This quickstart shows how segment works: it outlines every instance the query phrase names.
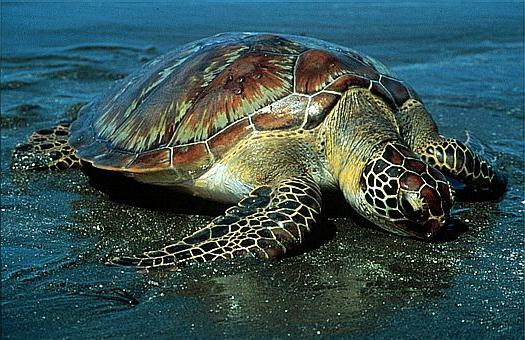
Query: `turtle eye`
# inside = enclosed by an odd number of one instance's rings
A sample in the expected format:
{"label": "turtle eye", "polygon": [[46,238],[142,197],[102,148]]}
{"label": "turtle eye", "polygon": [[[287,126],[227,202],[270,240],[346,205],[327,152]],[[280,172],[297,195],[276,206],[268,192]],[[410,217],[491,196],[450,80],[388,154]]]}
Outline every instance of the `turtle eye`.
{"label": "turtle eye", "polygon": [[404,191],[401,191],[399,201],[401,210],[405,217],[411,221],[416,222],[420,222],[424,220],[423,213],[423,205],[421,200],[416,193]]}

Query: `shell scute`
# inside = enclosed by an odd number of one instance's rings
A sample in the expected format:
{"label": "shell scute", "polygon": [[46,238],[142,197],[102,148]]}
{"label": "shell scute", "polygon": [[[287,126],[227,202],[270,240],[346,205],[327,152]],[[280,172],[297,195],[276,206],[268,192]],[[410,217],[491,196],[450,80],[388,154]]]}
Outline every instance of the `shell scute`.
{"label": "shell scute", "polygon": [[111,150],[98,156],[94,159],[93,164],[97,168],[113,170],[120,168],[119,164],[127,164],[131,162],[136,156],[135,154],[126,153],[115,150]]}
{"label": "shell scute", "polygon": [[257,111],[252,117],[253,124],[257,130],[270,130],[286,128],[299,127],[304,119],[305,110],[308,104],[308,98],[304,96],[291,95],[273,103]]}
{"label": "shell scute", "polygon": [[306,111],[306,119],[304,127],[306,129],[312,129],[318,126],[324,119],[329,112],[336,104],[340,97],[337,95],[330,93],[322,92],[312,97]]}
{"label": "shell scute", "polygon": [[135,170],[145,170],[152,169],[157,170],[166,169],[170,167],[171,163],[171,150],[168,148],[163,148],[163,149],[142,153],[136,156],[136,158],[125,168]]}
{"label": "shell scute", "polygon": [[218,133],[209,140],[209,147],[214,157],[219,158],[225,153],[231,149],[238,140],[244,138],[253,131],[248,118],[244,118],[231,125]]}
{"label": "shell scute", "polygon": [[84,128],[80,130],[76,130],[70,129],[71,133],[68,139],[68,143],[74,148],[78,150],[81,146],[81,148],[86,148],[84,147],[91,144],[96,141],[92,132],[92,128],[88,126],[88,127]]}
{"label": "shell scute", "polygon": [[[139,82],[141,90],[137,92],[131,89],[120,95],[108,109],[101,114],[95,122],[95,128],[98,133],[98,137],[111,142],[112,146],[134,152],[142,152],[167,145],[173,139],[173,134],[197,99],[203,87],[205,87],[243,52],[247,47],[240,44],[232,44],[221,46],[210,46],[197,50],[192,54],[186,57],[186,51],[182,52],[183,57],[168,67],[163,63],[155,67],[155,72],[147,72],[146,81]],[[154,73],[154,77],[148,75]],[[133,76],[130,82],[134,81]]]}
{"label": "shell scute", "polygon": [[376,95],[382,98],[391,108],[396,109],[396,103],[392,95],[380,82],[372,81],[372,85],[370,89],[371,92]]}
{"label": "shell scute", "polygon": [[83,147],[79,149],[78,148],[76,154],[78,158],[85,159],[95,159],[95,158],[106,154],[110,152],[111,150],[106,144],[98,141],[95,141]]}
{"label": "shell scute", "polygon": [[326,90],[333,91],[341,93],[345,92],[347,89],[353,86],[357,87],[368,88],[370,85],[370,79],[360,76],[352,74],[348,74],[339,77],[332,83],[326,87]]}
{"label": "shell scute", "polygon": [[294,59],[287,56],[276,55],[266,56],[262,54],[249,52],[240,57],[211,82],[207,88],[202,92],[195,104],[187,113],[181,122],[175,134],[174,143],[179,144],[204,140],[228,125],[281,98],[292,93],[292,71]]}
{"label": "shell scute", "polygon": [[68,143],[74,148],[78,150],[82,147],[89,145],[95,141],[95,133],[93,129],[92,119],[93,117],[93,107],[97,102],[93,102],[84,106],[78,113],[78,118],[71,124],[70,129],[70,135],[68,139]]}
{"label": "shell scute", "polygon": [[350,55],[316,49],[311,49],[300,55],[295,69],[296,85],[295,90],[300,93],[312,94],[321,90],[340,76],[344,74],[352,73],[361,76],[374,80],[379,79],[379,74],[373,67],[369,66],[355,58],[351,57]]}
{"label": "shell scute", "polygon": [[319,91],[328,83],[332,81],[338,76],[344,74],[346,70],[344,63],[333,54],[323,50],[315,49],[307,51],[300,55],[296,65],[295,76],[295,91],[301,93],[312,94]]}
{"label": "shell scute", "polygon": [[306,50],[306,47],[298,43],[291,40],[286,39],[280,36],[272,34],[258,34],[245,39],[246,42],[250,43],[251,47],[250,50],[254,52],[268,53],[277,54],[288,54],[297,55]]}
{"label": "shell scute", "polygon": [[212,159],[204,142],[199,143],[174,147],[173,146],[172,153],[172,164],[179,169],[184,170],[191,171],[200,168],[206,168],[212,163]]}
{"label": "shell scute", "polygon": [[399,81],[395,79],[388,77],[381,77],[381,83],[388,91],[392,96],[397,106],[402,106],[404,102],[408,100],[411,96],[407,87]]}

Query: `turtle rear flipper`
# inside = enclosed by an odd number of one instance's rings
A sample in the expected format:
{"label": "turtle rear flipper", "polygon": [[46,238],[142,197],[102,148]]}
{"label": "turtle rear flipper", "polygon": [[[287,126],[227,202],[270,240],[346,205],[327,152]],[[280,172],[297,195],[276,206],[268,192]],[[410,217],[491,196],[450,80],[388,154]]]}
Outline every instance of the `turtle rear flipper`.
{"label": "turtle rear flipper", "polygon": [[52,128],[43,129],[33,133],[27,142],[16,146],[13,152],[12,159],[11,168],[18,170],[44,170],[48,169],[55,170],[64,170],[68,168],[79,167],[80,163],[79,159],[75,156],[75,150],[68,144],[69,130],[69,123],[62,123]]}
{"label": "turtle rear flipper", "polygon": [[202,229],[174,244],[165,247],[157,251],[148,251],[142,255],[127,257],[118,257],[111,260],[109,264],[125,266],[132,266],[143,269],[174,267],[179,267],[191,262],[204,262],[243,256],[253,256],[264,259],[270,259],[280,257],[292,250],[296,250],[304,243],[304,239],[311,231],[320,213],[321,207],[321,196],[319,186],[308,176],[300,176],[283,180],[273,187],[267,186],[261,186],[255,189],[236,206],[228,209],[223,216],[215,218],[212,222]]}

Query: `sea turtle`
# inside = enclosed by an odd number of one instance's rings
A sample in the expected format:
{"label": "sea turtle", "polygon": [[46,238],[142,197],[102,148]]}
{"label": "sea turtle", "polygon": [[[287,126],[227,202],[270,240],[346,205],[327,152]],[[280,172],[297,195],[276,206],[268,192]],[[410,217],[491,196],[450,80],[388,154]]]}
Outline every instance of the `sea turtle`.
{"label": "sea turtle", "polygon": [[75,122],[34,133],[29,142],[15,149],[15,160],[31,159],[33,167],[60,169],[82,165],[122,174],[141,182],[171,187],[208,199],[236,204],[200,230],[171,245],[136,256],[113,258],[112,263],[143,268],[179,266],[189,262],[208,261],[250,254],[260,258],[275,258],[300,247],[316,225],[321,209],[321,189],[340,190],[353,209],[374,224],[396,234],[430,240],[439,235],[449,221],[455,194],[445,175],[495,197],[501,196],[506,187],[506,180],[484,157],[462,142],[441,136],[431,116],[414,90],[376,60],[345,47],[315,39],[297,36],[249,33],[225,33],[193,42],[148,63],[142,69],[119,82],[105,95],[82,108]]}

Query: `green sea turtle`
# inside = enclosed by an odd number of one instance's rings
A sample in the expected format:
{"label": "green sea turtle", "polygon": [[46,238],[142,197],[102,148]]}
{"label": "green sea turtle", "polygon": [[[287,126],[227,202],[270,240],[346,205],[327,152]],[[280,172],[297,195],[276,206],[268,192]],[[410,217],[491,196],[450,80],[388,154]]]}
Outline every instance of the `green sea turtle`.
{"label": "green sea turtle", "polygon": [[86,165],[111,172],[117,172],[141,182],[171,187],[204,198],[236,204],[200,230],[171,245],[136,256],[113,258],[112,263],[143,268],[178,266],[188,263],[247,255],[263,258],[275,258],[300,247],[315,227],[321,211],[321,189],[340,190],[352,208],[375,225],[396,234],[431,240],[439,235],[449,221],[455,194],[445,175],[495,197],[501,196],[506,187],[506,180],[479,154],[462,142],[440,136],[433,120],[415,91],[376,60],[347,48],[319,40],[296,36],[244,33],[226,33],[194,42],[154,60],[116,85],[105,95],[82,108],[75,122],[34,133],[28,143],[16,148],[13,160],[37,168],[63,169],[79,165]]}

